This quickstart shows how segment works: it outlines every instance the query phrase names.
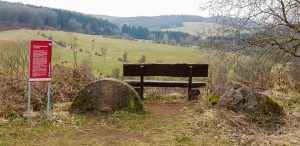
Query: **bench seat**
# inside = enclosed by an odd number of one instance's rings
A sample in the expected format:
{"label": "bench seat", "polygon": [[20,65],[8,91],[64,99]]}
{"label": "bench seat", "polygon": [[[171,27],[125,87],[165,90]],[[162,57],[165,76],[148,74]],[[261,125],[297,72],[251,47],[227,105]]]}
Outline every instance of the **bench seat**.
{"label": "bench seat", "polygon": [[[180,87],[185,88],[189,86],[189,82],[187,81],[166,81],[150,80],[145,80],[144,82],[144,86],[151,87]],[[140,80],[123,80],[132,86],[140,86],[141,84]],[[193,82],[192,84],[192,88],[196,88],[203,87],[207,84],[204,82]]]}

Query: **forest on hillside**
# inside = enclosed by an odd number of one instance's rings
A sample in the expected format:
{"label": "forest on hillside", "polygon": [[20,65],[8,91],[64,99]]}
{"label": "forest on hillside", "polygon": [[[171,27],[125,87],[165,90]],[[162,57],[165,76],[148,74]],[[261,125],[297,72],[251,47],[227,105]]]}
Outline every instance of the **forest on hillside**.
{"label": "forest on hillside", "polygon": [[57,29],[65,31],[72,31],[82,33],[100,35],[114,35],[118,33],[118,26],[107,21],[108,20],[98,19],[94,18],[94,17],[79,13],[60,9],[54,9],[42,7],[38,7],[29,5],[25,5],[20,3],[11,3],[0,1],[0,29],[26,28],[37,29]]}
{"label": "forest on hillside", "polygon": [[109,20],[109,21],[120,25],[124,25],[125,24],[130,25],[141,26],[149,28],[149,29],[155,31],[153,30],[159,31],[157,30],[163,29],[179,27],[185,22],[206,22],[216,24],[222,24],[226,20],[234,20],[233,18],[229,18],[222,16],[216,16],[206,17],[190,15],[170,15],[154,16],[150,17],[148,16],[128,17],[115,17],[100,15],[96,15],[95,17]]}
{"label": "forest on hillside", "polygon": [[[206,18],[198,16],[159,16],[151,18],[149,17],[143,17],[118,19],[113,17],[110,19],[101,18],[94,16],[66,10],[41,7],[30,5],[25,5],[21,3],[13,3],[0,1],[0,30],[5,30],[22,28],[39,29],[62,30],[62,31],[75,32],[94,35],[104,35],[115,36],[119,38],[132,39],[138,39],[151,40],[158,43],[187,46],[194,46],[209,47],[218,45],[218,38],[213,37],[202,39],[201,35],[195,35],[187,33],[175,31],[163,31],[152,29],[155,25],[163,28],[176,27],[182,25],[182,22],[189,21],[200,21],[216,23],[220,23],[225,17],[212,17]],[[236,34],[228,38],[228,36],[222,37],[222,44],[231,45],[229,46],[236,45],[240,38],[236,38]],[[120,21],[124,19],[124,24]]]}
{"label": "forest on hillside", "polygon": [[139,26],[137,27],[133,26],[129,26],[125,24],[124,24],[121,29],[121,33],[122,37],[129,38],[143,39],[148,40],[152,40],[158,42],[168,43],[173,44],[178,44],[186,46],[194,45],[198,45],[199,41],[201,41],[201,37],[186,33],[182,32],[166,31],[150,31],[148,28]]}

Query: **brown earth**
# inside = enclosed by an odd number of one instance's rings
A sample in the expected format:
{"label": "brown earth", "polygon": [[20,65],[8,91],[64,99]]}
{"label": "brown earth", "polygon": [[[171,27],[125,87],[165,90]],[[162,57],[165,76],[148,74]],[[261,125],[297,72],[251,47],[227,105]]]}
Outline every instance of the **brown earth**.
{"label": "brown earth", "polygon": [[89,139],[89,141],[88,145],[96,145],[100,142],[106,145],[121,145],[123,141],[124,142],[131,143],[138,142],[143,143],[147,143],[151,142],[149,138],[145,135],[139,132],[127,131],[115,129],[104,129],[100,130],[94,129],[85,129],[85,131],[84,132],[76,133],[75,137],[74,135],[74,139],[76,142],[76,139]]}
{"label": "brown earth", "polygon": [[[125,144],[121,142],[134,143],[134,142],[145,143],[151,143],[151,135],[146,134],[142,131],[130,131],[118,129],[104,129],[100,131],[95,129],[87,129],[86,128],[84,132],[78,133],[76,134],[75,139],[94,139],[89,142],[89,144],[93,145],[100,141],[104,143],[106,145],[120,145]],[[195,104],[191,103],[150,103],[144,105],[145,109],[156,117],[159,118],[172,118],[177,117],[184,114],[186,110],[191,108]]]}
{"label": "brown earth", "polygon": [[182,113],[185,113],[182,111],[184,111],[192,107],[194,105],[191,103],[149,103],[151,104],[146,104],[144,105],[147,111],[148,111],[158,117],[174,117],[178,116]]}

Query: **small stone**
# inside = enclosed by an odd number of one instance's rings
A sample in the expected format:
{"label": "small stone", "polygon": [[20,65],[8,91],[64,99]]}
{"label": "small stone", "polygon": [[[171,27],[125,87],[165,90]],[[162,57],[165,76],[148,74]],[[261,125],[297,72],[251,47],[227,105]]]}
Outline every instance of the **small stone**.
{"label": "small stone", "polygon": [[200,90],[198,89],[192,89],[190,92],[190,100],[198,100],[200,95]]}
{"label": "small stone", "polygon": [[0,124],[3,123],[1,124],[5,124],[9,123],[9,120],[2,118],[0,118]]}
{"label": "small stone", "polygon": [[189,107],[184,107],[179,111],[182,112],[183,112],[187,110],[188,108]]}
{"label": "small stone", "polygon": [[173,93],[168,96],[175,97],[181,97],[183,96],[179,93]]}

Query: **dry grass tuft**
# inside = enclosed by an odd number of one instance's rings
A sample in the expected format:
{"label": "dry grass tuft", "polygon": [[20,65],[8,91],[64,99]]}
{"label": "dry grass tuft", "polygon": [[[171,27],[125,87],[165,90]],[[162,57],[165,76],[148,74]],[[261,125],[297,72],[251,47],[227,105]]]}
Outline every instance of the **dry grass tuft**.
{"label": "dry grass tuft", "polygon": [[300,113],[294,111],[286,110],[286,115],[282,118],[269,116],[251,115],[236,113],[232,111],[225,109],[218,109],[212,106],[208,105],[204,103],[200,103],[196,107],[195,111],[189,118],[186,122],[190,123],[190,127],[195,135],[202,137],[213,137],[217,141],[224,143],[226,141],[232,144],[243,145],[300,145]]}

